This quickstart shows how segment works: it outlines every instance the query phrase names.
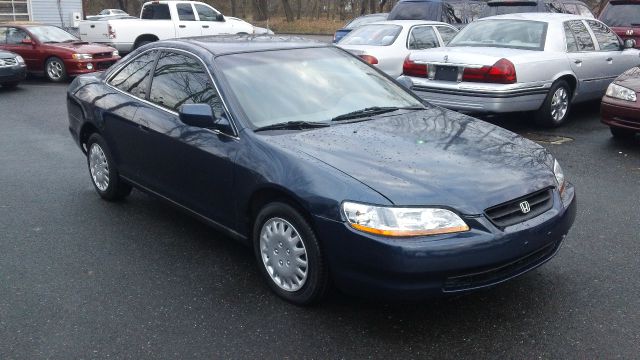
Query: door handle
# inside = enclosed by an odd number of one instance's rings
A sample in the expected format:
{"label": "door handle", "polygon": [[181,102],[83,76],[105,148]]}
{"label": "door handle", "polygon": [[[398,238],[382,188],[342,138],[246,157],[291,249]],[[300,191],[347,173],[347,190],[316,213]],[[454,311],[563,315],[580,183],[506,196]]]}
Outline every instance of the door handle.
{"label": "door handle", "polygon": [[581,64],[582,62],[582,60],[578,59],[574,60],[574,63],[577,64]]}
{"label": "door handle", "polygon": [[610,57],[605,60],[608,62],[613,61],[613,59],[614,58]]}
{"label": "door handle", "polygon": [[207,25],[202,25],[203,28],[209,28],[209,26]]}
{"label": "door handle", "polygon": [[180,28],[186,28],[186,25],[179,25]]}

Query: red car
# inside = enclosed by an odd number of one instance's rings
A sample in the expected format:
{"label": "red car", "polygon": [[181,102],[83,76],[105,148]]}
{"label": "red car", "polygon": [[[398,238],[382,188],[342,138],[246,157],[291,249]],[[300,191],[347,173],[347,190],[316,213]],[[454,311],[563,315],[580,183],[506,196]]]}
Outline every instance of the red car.
{"label": "red car", "polygon": [[609,126],[614,137],[627,138],[634,137],[636,133],[640,133],[640,104],[638,101],[640,90],[640,67],[634,67],[621,74],[608,88],[605,96],[603,97],[601,107],[601,118],[603,123]]}
{"label": "red car", "polygon": [[603,22],[615,31],[623,40],[632,39],[636,41],[636,47],[640,47],[640,0],[611,0],[604,7],[599,16],[599,20]]}
{"label": "red car", "polygon": [[112,47],[84,42],[71,34],[55,26],[30,24],[1,24],[0,29],[0,49],[11,51],[20,55],[24,58],[29,72],[37,74],[43,74],[50,80],[56,82],[64,81],[67,77],[97,71],[105,70],[121,58],[117,50]]}

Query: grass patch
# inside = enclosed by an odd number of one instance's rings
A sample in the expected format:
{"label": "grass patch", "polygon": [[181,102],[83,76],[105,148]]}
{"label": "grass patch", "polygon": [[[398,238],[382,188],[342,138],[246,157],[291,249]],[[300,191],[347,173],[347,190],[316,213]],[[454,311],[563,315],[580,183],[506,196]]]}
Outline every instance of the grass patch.
{"label": "grass patch", "polygon": [[342,20],[322,19],[306,19],[296,20],[292,22],[287,22],[285,17],[274,17],[266,21],[249,21],[253,24],[260,27],[268,27],[276,33],[305,34],[312,34],[333,35],[337,29],[342,28],[346,21]]}

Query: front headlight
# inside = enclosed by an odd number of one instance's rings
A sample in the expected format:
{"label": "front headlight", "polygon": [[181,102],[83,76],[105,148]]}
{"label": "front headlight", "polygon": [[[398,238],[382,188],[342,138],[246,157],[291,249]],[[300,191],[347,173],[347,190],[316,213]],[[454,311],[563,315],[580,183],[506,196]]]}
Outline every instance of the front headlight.
{"label": "front headlight", "polygon": [[87,60],[92,59],[92,55],[90,54],[81,54],[75,53],[77,54],[72,54],[73,59],[80,60]]}
{"label": "front headlight", "polygon": [[565,184],[565,177],[562,169],[558,161],[554,159],[554,165],[553,170],[558,186],[558,188],[561,194],[564,192]]}
{"label": "front headlight", "polygon": [[17,63],[21,65],[25,65],[25,63],[24,58],[19,55],[15,58],[17,62]]}
{"label": "front headlight", "polygon": [[378,235],[402,237],[432,235],[468,231],[469,227],[459,216],[450,210],[439,208],[406,208],[378,206],[349,202],[344,202],[341,207],[349,224],[355,229],[365,232]]}
{"label": "front headlight", "polygon": [[637,100],[637,96],[635,91],[631,89],[612,83],[607,87],[606,95],[610,97],[627,101],[635,102]]}
{"label": "front headlight", "polygon": [[119,56],[119,52],[120,51],[116,50],[112,52],[112,56],[114,57]]}

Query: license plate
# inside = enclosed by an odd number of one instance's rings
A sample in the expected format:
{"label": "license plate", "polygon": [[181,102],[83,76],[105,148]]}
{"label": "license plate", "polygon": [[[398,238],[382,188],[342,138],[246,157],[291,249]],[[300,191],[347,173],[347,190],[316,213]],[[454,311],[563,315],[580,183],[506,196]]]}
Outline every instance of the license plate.
{"label": "license plate", "polygon": [[436,70],[434,79],[436,80],[449,81],[457,81],[458,79],[458,67],[452,66],[436,66]]}

